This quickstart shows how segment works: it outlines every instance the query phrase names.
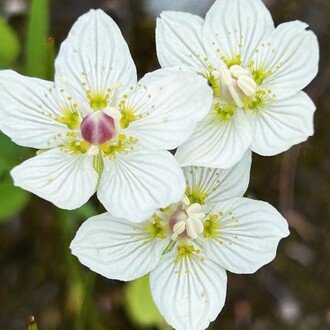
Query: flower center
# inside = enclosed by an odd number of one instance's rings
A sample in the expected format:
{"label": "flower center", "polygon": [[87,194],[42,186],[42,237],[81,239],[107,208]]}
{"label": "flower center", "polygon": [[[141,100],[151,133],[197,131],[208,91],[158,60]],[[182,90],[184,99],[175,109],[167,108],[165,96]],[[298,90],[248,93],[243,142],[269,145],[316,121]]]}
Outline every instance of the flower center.
{"label": "flower center", "polygon": [[235,64],[229,68],[225,65],[221,66],[220,71],[214,70],[212,72],[212,78],[219,81],[220,85],[220,97],[230,103],[234,102],[237,107],[244,108],[244,101],[247,97],[250,98],[254,98],[256,94],[257,90],[257,84],[253,78],[250,70],[243,67],[239,65]]}
{"label": "flower center", "polygon": [[84,140],[94,145],[100,145],[112,139],[115,135],[115,122],[113,118],[104,111],[95,111],[84,118],[81,124],[81,133]]}
{"label": "flower center", "polygon": [[175,241],[179,237],[183,237],[195,239],[197,238],[199,234],[203,233],[204,228],[203,221],[205,214],[203,210],[201,205],[197,203],[190,204],[188,197],[185,195],[181,204],[174,213],[170,216],[169,221],[169,225],[170,229],[173,233],[171,238]]}

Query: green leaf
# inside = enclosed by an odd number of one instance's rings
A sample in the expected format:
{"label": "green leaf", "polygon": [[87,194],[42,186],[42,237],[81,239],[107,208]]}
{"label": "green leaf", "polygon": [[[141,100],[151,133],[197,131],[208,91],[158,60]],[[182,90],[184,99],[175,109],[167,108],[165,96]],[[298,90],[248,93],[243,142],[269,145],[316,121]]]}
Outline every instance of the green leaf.
{"label": "green leaf", "polygon": [[149,277],[148,275],[138,279],[127,284],[125,290],[126,304],[126,308],[129,316],[134,324],[145,327],[156,326],[163,328],[167,325],[165,321],[159,312],[152,298],[149,286]]}
{"label": "green leaf", "polygon": [[7,136],[0,132],[0,148],[1,152],[0,163],[0,176],[5,173],[12,169],[12,168],[20,163],[25,159],[30,157],[32,153],[30,149],[25,148],[15,145]]}
{"label": "green leaf", "polygon": [[20,52],[20,43],[18,37],[14,31],[1,16],[0,18],[0,46],[1,44],[0,51],[0,68],[4,68],[10,66],[17,58]]}
{"label": "green leaf", "polygon": [[15,166],[31,155],[31,150],[17,146],[6,136],[0,132],[0,148],[1,152],[0,163],[0,198],[1,202],[0,207],[0,223],[5,221],[10,218],[20,213],[24,209],[30,198],[30,194],[23,190],[14,186],[12,181],[9,175],[9,171]]}
{"label": "green leaf", "polygon": [[49,0],[32,0],[31,3],[28,22],[28,27],[26,49],[26,70],[28,75],[46,79],[53,77],[48,77],[49,71],[47,66],[48,62],[47,57],[48,52],[47,39],[49,32]]}
{"label": "green leaf", "polygon": [[9,177],[5,177],[0,183],[0,198],[1,202],[0,213],[0,223],[20,213],[25,207],[30,199],[30,195],[25,191],[21,189],[14,186],[11,179]]}
{"label": "green leaf", "polygon": [[56,58],[55,41],[53,37],[48,37],[46,41],[46,70],[47,70],[46,74],[46,78],[50,79],[48,80],[53,80],[54,78],[54,70],[55,70],[54,66],[55,58]]}

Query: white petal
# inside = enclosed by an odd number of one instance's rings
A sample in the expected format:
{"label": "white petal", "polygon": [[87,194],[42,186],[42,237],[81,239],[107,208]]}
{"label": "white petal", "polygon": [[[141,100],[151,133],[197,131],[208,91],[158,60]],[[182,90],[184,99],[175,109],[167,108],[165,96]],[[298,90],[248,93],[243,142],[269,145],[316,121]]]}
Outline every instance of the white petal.
{"label": "white petal", "polygon": [[203,73],[208,70],[207,64],[204,60],[206,56],[203,48],[202,35],[203,25],[204,21],[201,17],[187,13],[179,12],[169,12],[162,12],[160,16],[157,20],[156,33],[157,56],[161,66],[164,67],[179,66],[185,70],[190,70],[197,72]]}
{"label": "white petal", "polygon": [[205,253],[214,261],[229,271],[236,273],[253,273],[264,265],[272,261],[275,257],[279,241],[283,238],[289,235],[288,225],[286,221],[276,209],[267,203],[244,198],[234,198],[223,203],[213,210],[217,213],[222,210],[223,214],[218,222],[219,226],[217,238],[204,238],[201,243],[205,249]]}
{"label": "white petal", "polygon": [[110,116],[114,119],[116,120],[120,120],[121,118],[121,113],[117,108],[113,107],[109,107],[103,110],[103,112],[109,116]]}
{"label": "white petal", "polygon": [[73,155],[63,152],[57,148],[45,152],[26,161],[14,168],[11,172],[15,185],[31,192],[63,209],[75,209],[86,203],[95,192],[98,176],[93,167],[92,157],[85,155]]}
{"label": "white petal", "polygon": [[92,270],[108,278],[126,281],[135,279],[149,273],[158,264],[164,250],[170,239],[152,238],[148,232],[148,226],[149,222],[144,222],[140,224],[134,224],[122,219],[116,218],[107,213],[105,213],[89,219],[82,224],[70,246],[72,253],[78,257],[81,263],[88,267]]}
{"label": "white petal", "polygon": [[176,158],[182,167],[191,165],[222,168],[229,168],[235,165],[243,156],[245,152],[250,146],[251,140],[250,124],[243,111],[237,109],[229,123],[216,120],[210,115],[199,124],[190,139],[179,147],[175,155]]}
{"label": "white petal", "polygon": [[184,194],[185,182],[183,174],[179,166],[172,155],[166,151],[153,152],[138,147],[126,154],[118,154],[115,160],[111,161],[105,160],[104,167],[98,191],[98,198],[106,208],[113,216],[126,219],[135,222],[140,222],[146,219],[154,213],[157,208],[166,207],[171,204],[180,200]]}
{"label": "white petal", "polygon": [[139,138],[144,147],[156,150],[167,149],[174,149],[188,139],[193,132],[198,122],[202,120],[207,114],[211,107],[213,98],[211,89],[208,85],[206,79],[199,76],[194,73],[184,72],[176,72],[166,69],[162,69],[146,75],[139,83],[139,87],[129,96],[127,103],[127,107],[134,110],[134,114],[138,119],[131,122],[128,128],[132,135]]}
{"label": "white petal", "polygon": [[[175,263],[176,250],[171,253],[165,254],[158,266],[150,273],[150,285],[153,298],[158,308],[165,319],[172,327],[178,330],[201,330],[207,328],[210,322],[214,320],[220,312],[225,302],[227,278],[225,271],[212,261],[207,258],[202,251],[192,258],[188,258],[182,259],[179,263]],[[204,261],[200,260],[204,257]]]}
{"label": "white petal", "polygon": [[314,78],[318,70],[319,54],[319,48],[316,35],[311,31],[305,31],[308,25],[298,21],[280,24],[275,31],[266,39],[262,43],[256,50],[252,59],[254,63],[254,67],[259,68],[266,72],[270,71],[271,73],[263,82],[262,89],[270,89],[279,98],[283,98],[292,95],[301,90]]}
{"label": "white petal", "polygon": [[[94,93],[105,93],[108,88],[114,89],[119,83],[121,87],[120,92],[125,93],[131,85],[135,85],[137,79],[135,66],[126,43],[116,23],[107,15],[101,10],[90,10],[89,12],[81,16],[73,26],[66,40],[62,43],[59,54],[55,63],[56,74],[55,79],[56,82],[62,83],[69,88],[74,96],[80,96],[80,102],[87,107],[89,106],[86,96],[86,89],[90,90]],[[85,86],[81,85],[86,82]]]}
{"label": "white petal", "polygon": [[240,55],[243,66],[247,66],[254,50],[261,42],[268,35],[274,30],[274,25],[271,16],[269,12],[261,0],[250,0],[246,1],[236,0],[228,1],[216,1],[207,14],[205,20],[203,35],[204,46],[210,59],[213,60],[215,65],[219,62],[223,55],[227,60],[231,60],[238,55]]}
{"label": "white petal", "polygon": [[288,98],[276,102],[268,109],[263,110],[255,115],[253,123],[253,139],[251,147],[252,150],[260,155],[267,156],[275,155],[288,149],[294,145],[305,141],[308,137],[313,135],[314,131],[313,124],[313,117],[315,110],[315,106],[310,98],[303,92],[299,92],[296,94]]}
{"label": "white petal", "polygon": [[41,149],[51,148],[60,144],[65,139],[65,133],[68,132],[68,127],[56,121],[53,116],[61,116],[61,111],[67,101],[62,95],[57,95],[53,83],[39,79],[26,77],[9,70],[4,70],[0,72],[0,129],[7,135],[17,144],[24,146]]}
{"label": "white petal", "polygon": [[185,193],[182,199],[182,203],[187,206],[190,205],[190,201],[186,194]]}
{"label": "white petal", "polygon": [[221,205],[221,202],[230,198],[243,196],[249,184],[251,165],[251,151],[247,150],[241,160],[234,166],[226,170],[217,169],[202,167],[187,167],[183,168],[186,179],[187,185],[186,193],[191,192],[200,192],[204,197],[204,201],[201,201],[205,210],[209,210],[218,205]]}

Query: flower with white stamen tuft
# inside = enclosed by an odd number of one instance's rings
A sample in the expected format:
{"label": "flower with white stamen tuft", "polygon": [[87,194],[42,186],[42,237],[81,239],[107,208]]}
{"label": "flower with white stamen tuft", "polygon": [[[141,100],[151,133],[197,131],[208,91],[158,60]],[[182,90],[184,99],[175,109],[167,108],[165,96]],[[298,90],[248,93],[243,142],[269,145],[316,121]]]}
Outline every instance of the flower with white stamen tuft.
{"label": "flower with white stamen tuft", "polygon": [[313,117],[315,106],[309,97],[302,90],[315,76],[318,70],[319,50],[317,39],[313,32],[306,30],[307,24],[298,21],[281,24],[275,29],[270,13],[261,0],[216,0],[204,19],[187,13],[177,12],[163,12],[157,22],[156,34],[157,54],[162,67],[173,67],[173,70],[192,71],[205,77],[205,83],[213,89],[214,100],[208,115],[198,126],[191,138],[178,148],[176,158],[182,166],[192,165],[225,168],[229,168],[239,161],[248,148],[261,155],[270,156],[284,151],[294,145],[304,141],[314,133],[313,124]]}
{"label": "flower with white stamen tuft", "polygon": [[172,204],[165,208],[157,210],[153,216],[140,224],[133,224],[105,213],[91,218],[82,224],[70,246],[73,254],[79,258],[80,262],[107,278],[127,281],[135,279],[150,272],[150,285],[152,296],[162,315],[173,328],[180,330],[203,330],[218,316],[225,302],[227,277],[226,270],[236,273],[252,273],[271,261],[275,256],[279,240],[289,234],[287,222],[273,207],[266,203],[241,197],[244,193],[248,184],[251,161],[251,153],[247,152],[241,161],[230,170],[222,170],[207,168],[189,167],[183,168],[187,182],[186,193],[180,202]]}

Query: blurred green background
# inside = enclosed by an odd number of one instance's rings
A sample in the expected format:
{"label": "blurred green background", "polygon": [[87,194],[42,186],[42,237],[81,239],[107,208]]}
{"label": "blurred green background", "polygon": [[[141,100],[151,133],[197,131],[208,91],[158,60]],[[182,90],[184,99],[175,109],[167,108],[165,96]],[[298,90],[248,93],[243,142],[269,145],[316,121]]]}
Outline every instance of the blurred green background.
{"label": "blurred green background", "polygon": [[[320,74],[306,90],[317,104],[315,123],[316,134],[304,144],[276,157],[266,158],[255,156],[249,192],[250,196],[268,201],[278,208],[290,223],[291,236],[280,244],[276,260],[253,275],[229,275],[229,286],[226,306],[209,329],[330,329],[330,186],[330,129],[329,125],[330,107],[330,0],[263,0],[272,12],[276,24],[297,19],[307,22],[318,35],[321,47]],[[80,223],[89,216],[103,211],[95,199],[75,212],[60,211],[48,203],[13,186],[8,172],[12,167],[33,155],[33,151],[16,146],[0,133],[0,329],[10,330],[27,329],[29,315],[34,315],[40,329],[168,329],[151,301],[147,277],[130,284],[108,280],[91,272],[80,264],[69,252],[69,244]],[[113,17],[120,27],[129,45],[140,75],[158,68],[154,37],[155,19],[162,10],[184,10],[203,16],[213,1],[203,0],[24,0],[1,0],[0,11],[0,68],[11,68],[23,74],[52,79],[54,58],[58,48],[75,20],[88,9],[100,7]]]}

